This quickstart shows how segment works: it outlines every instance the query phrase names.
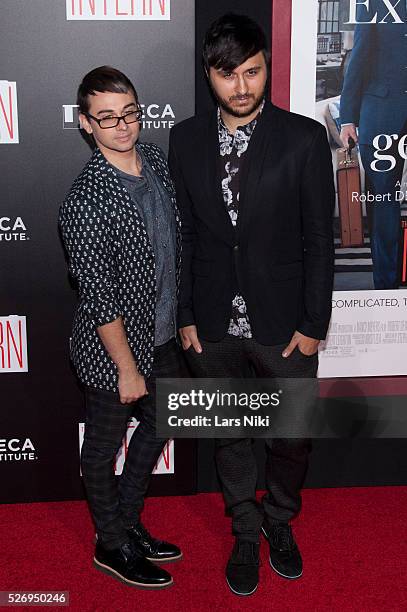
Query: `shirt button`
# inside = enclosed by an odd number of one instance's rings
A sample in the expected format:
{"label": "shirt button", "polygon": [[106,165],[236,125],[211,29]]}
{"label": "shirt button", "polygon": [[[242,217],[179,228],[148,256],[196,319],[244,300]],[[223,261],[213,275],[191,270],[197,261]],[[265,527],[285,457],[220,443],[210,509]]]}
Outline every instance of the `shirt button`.
{"label": "shirt button", "polygon": [[163,247],[166,248],[167,246],[167,244],[165,243],[163,243]]}

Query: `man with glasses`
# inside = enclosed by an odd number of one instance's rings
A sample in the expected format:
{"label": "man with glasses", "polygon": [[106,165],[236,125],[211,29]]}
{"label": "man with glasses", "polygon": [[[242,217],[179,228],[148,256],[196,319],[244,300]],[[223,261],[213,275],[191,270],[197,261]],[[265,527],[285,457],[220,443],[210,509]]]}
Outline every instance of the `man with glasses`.
{"label": "man with glasses", "polygon": [[[155,422],[156,377],[177,377],[181,375],[181,362],[175,341],[176,329],[176,295],[180,262],[180,232],[174,194],[164,154],[155,144],[138,143],[141,113],[136,92],[130,80],[118,70],[105,66],[93,70],[85,76],[78,90],[78,98],[81,126],[96,145],[93,155],[74,183],[60,210],[60,228],[69,260],[69,270],[78,285],[80,299],[74,322],[71,343],[71,357],[86,396],[86,425],[81,457],[82,475],[97,534],[94,562],[96,568],[132,586],[159,588],[172,584],[171,574],[152,563],[182,558],[179,547],[152,537],[140,522],[140,514],[151,474],[166,441],[156,437]],[[117,485],[114,473],[115,458],[132,415],[140,422],[130,441],[122,474]]]}

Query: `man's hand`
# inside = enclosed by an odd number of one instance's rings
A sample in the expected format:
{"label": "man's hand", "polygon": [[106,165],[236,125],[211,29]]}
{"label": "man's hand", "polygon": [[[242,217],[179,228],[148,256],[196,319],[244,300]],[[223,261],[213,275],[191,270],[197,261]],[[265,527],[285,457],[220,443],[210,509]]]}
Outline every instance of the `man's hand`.
{"label": "man's hand", "polygon": [[138,372],[135,366],[134,367],[121,370],[119,368],[119,376],[118,385],[120,400],[122,404],[129,404],[148,394],[144,377]]}
{"label": "man's hand", "polygon": [[118,368],[118,387],[120,400],[122,404],[129,404],[136,401],[147,393],[144,377],[138,371],[134,356],[129,346],[126,334],[121,316],[113,321],[96,328],[105,347],[111,358]]}
{"label": "man's hand", "polygon": [[311,356],[317,352],[320,340],[309,337],[304,335],[296,330],[288,346],[283,350],[282,356],[285,358],[289,357],[295,348],[298,347],[298,350],[303,354],[307,356]]}
{"label": "man's hand", "polygon": [[350,125],[345,125],[341,127],[340,137],[342,141],[344,147],[347,148],[349,147],[349,138],[352,138],[355,142],[356,143],[358,142],[358,138],[355,125],[353,124],[348,124]]}
{"label": "man's hand", "polygon": [[192,345],[194,349],[197,353],[202,353],[202,347],[199,341],[197,334],[197,329],[195,325],[190,325],[179,329],[179,331],[182,343],[183,349],[188,350]]}

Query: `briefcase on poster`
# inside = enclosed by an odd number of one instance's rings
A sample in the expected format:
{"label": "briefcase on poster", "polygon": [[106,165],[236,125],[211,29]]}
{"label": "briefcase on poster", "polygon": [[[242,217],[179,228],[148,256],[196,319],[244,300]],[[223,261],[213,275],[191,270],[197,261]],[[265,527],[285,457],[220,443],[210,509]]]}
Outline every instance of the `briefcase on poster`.
{"label": "briefcase on poster", "polygon": [[361,247],[364,243],[363,229],[362,208],[359,198],[355,194],[361,194],[361,187],[360,170],[357,153],[354,142],[351,138],[349,148],[337,149],[337,181],[341,244],[342,247]]}
{"label": "briefcase on poster", "polygon": [[402,217],[401,220],[400,241],[399,244],[399,259],[400,263],[399,268],[399,286],[407,286],[407,217]]}

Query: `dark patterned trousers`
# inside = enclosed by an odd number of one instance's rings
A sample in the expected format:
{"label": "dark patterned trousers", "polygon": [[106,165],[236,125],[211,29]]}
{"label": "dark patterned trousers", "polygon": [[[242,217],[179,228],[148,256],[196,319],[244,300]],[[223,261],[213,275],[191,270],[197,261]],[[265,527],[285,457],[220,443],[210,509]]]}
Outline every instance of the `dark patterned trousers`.
{"label": "dark patterned trousers", "polygon": [[[90,509],[96,528],[99,541],[108,549],[116,548],[128,541],[127,528],[138,522],[153,469],[167,440],[156,438],[156,395],[155,382],[156,378],[181,377],[182,365],[180,351],[174,339],[155,349],[153,367],[151,375],[146,381],[148,394],[133,404],[120,404],[119,394],[88,387],[85,389],[86,409],[85,431],[81,457],[82,474]],[[115,458],[127,428],[128,422],[133,415],[140,421],[131,438],[122,474],[118,480],[114,474]]]}
{"label": "dark patterned trousers", "polygon": [[[301,490],[307,470],[309,453],[311,444],[308,438],[265,439],[266,455],[266,492],[260,505],[256,500],[257,464],[253,449],[253,439],[216,439],[216,463],[225,501],[226,508],[232,515],[233,534],[245,540],[257,542],[265,515],[269,521],[288,521],[299,513],[301,506]],[[296,348],[289,358],[283,358],[281,354],[286,345],[264,346],[252,339],[243,339],[228,335],[218,343],[201,340],[203,351],[200,355],[191,348],[185,353],[191,369],[196,377],[225,378],[231,377],[242,378],[256,376],[260,378],[278,377],[285,378],[315,378],[318,366],[318,355],[305,356]]]}

